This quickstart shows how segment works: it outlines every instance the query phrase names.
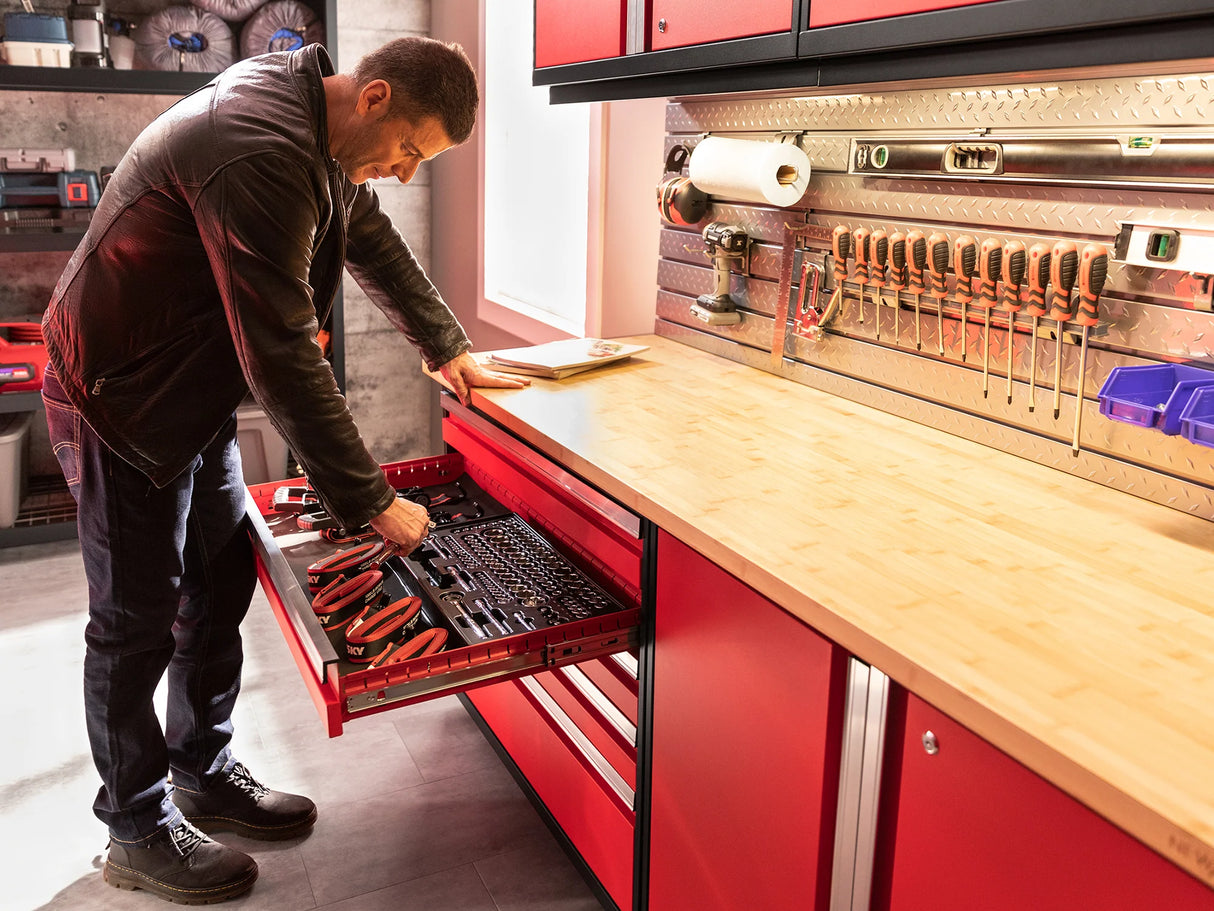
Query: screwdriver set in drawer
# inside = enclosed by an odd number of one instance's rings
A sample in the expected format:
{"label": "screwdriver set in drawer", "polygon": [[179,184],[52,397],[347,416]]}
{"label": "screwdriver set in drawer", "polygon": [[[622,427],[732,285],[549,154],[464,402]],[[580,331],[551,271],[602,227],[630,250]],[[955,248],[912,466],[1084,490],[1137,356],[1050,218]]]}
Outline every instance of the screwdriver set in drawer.
{"label": "screwdriver set in drawer", "polygon": [[557,551],[518,516],[511,514],[472,523],[440,527],[403,561],[429,601],[443,616],[447,625],[468,643],[522,633],[622,610],[622,606]]}

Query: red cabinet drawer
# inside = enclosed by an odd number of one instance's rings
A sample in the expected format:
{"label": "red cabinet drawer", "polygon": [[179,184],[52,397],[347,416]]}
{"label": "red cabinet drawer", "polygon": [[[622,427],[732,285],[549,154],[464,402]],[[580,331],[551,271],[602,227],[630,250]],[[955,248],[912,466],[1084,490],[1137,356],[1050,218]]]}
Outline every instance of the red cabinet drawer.
{"label": "red cabinet drawer", "polygon": [[622,56],[625,52],[626,28],[626,0],[535,0],[535,67],[545,67]]}
{"label": "red cabinet drawer", "polygon": [[625,602],[639,603],[642,547],[639,519],[606,497],[483,418],[468,411],[448,397],[443,404],[449,412],[443,422],[443,439],[449,446],[463,454],[469,475],[504,505],[566,544],[565,552],[593,578]]}
{"label": "red cabinet drawer", "polygon": [[546,693],[533,678],[479,689],[467,695],[471,701],[616,904],[625,911],[632,908],[634,815],[630,790],[617,781],[613,785],[600,757],[582,738],[560,708],[546,699]]}
{"label": "red cabinet drawer", "polygon": [[[346,721],[390,708],[629,649],[635,650],[639,621],[638,599],[617,596],[627,588],[601,589],[596,596],[609,607],[571,608],[581,619],[548,618],[533,629],[508,618],[492,634],[487,620],[480,642],[466,622],[461,639],[460,617],[447,616],[448,607],[433,596],[426,610],[428,620],[450,631],[446,648],[438,653],[376,668],[355,664],[336,650],[340,644],[320,627],[306,583],[306,566],[341,547],[324,542],[318,532],[301,532],[294,516],[274,511],[274,492],[297,481],[251,487],[249,512],[257,558],[259,579],[330,736],[339,735]],[[386,477],[398,489],[447,485],[464,477],[470,463],[458,452],[443,456],[384,466]],[[396,598],[419,592],[425,597],[426,587],[396,567],[385,573],[385,592]],[[571,563],[594,563],[593,556],[574,557],[570,544],[535,537],[533,532],[521,529],[544,549],[551,545]],[[463,526],[471,530],[488,528],[491,522],[518,521],[505,513]],[[559,527],[561,495],[550,490],[549,518]],[[573,534],[577,535],[590,520],[583,516]],[[515,466],[515,474],[525,481],[526,468]],[[431,537],[438,540],[445,530],[441,527]],[[384,568],[399,566],[391,561]]]}
{"label": "red cabinet drawer", "polygon": [[793,28],[793,0],[755,0],[745,3],[713,3],[708,10],[702,0],[653,0],[650,15],[651,37],[651,51],[768,34],[790,32]]}
{"label": "red cabinet drawer", "polygon": [[839,771],[845,657],[839,648],[679,541],[663,533],[658,540],[658,576],[655,608],[649,906],[652,911],[736,911],[740,909],[825,909],[828,904]]}
{"label": "red cabinet drawer", "polygon": [[863,0],[859,2],[840,0],[814,0],[810,5],[809,24],[811,28],[878,19],[936,10],[948,9],[988,2],[997,2],[997,0]]}
{"label": "red cabinet drawer", "polygon": [[[932,911],[1022,911],[1029,908],[1039,911],[1139,911],[1148,908],[1206,911],[1214,908],[1214,891],[920,699],[899,689],[891,697],[872,909],[919,911],[930,897]],[[931,730],[939,752],[926,752],[922,736]]]}

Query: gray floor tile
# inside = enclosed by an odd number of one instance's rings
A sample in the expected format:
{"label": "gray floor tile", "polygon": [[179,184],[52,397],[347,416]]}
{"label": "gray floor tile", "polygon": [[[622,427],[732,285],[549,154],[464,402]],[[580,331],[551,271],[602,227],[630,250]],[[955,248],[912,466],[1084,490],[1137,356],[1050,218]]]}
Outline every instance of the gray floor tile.
{"label": "gray floor tile", "polygon": [[[508,774],[500,768],[444,779],[397,792],[392,800],[372,798],[331,809],[317,824],[318,839],[311,839],[301,847],[318,902],[322,905],[510,850],[522,839],[542,835],[547,831]],[[375,779],[373,767],[364,772],[368,794],[375,791]]]}
{"label": "gray floor tile", "polygon": [[499,911],[473,866],[469,864],[397,884],[324,906],[320,911],[433,911],[437,909],[449,909],[461,911]]}
{"label": "gray floor tile", "polygon": [[601,911],[601,905],[588,891],[586,884],[563,851],[550,837],[531,839],[512,851],[477,861],[475,866],[500,911]]}
{"label": "gray floor tile", "polygon": [[425,780],[430,781],[470,773],[500,765],[500,760],[457,698],[450,696],[394,712],[391,716],[396,729]]}

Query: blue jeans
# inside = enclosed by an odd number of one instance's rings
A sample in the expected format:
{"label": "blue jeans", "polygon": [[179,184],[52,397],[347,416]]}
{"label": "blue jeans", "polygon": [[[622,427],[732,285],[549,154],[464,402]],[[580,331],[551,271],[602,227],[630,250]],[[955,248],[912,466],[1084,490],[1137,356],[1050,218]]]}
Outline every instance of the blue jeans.
{"label": "blue jeans", "polygon": [[[245,522],[246,504],[234,415],[188,469],[163,489],[155,487],[144,474],[110,451],[68,401],[52,369],[47,371],[43,391],[51,442],[78,506],[79,539],[90,590],[84,671],[86,723],[94,761],[102,781],[93,809],[117,841],[141,842],[182,818],[169,796],[169,780],[192,790],[205,790],[213,777],[231,766],[232,712],[240,686],[243,655],[239,626],[248,609],[256,580],[252,548]],[[163,730],[153,707],[153,694],[168,671],[166,716]]]}

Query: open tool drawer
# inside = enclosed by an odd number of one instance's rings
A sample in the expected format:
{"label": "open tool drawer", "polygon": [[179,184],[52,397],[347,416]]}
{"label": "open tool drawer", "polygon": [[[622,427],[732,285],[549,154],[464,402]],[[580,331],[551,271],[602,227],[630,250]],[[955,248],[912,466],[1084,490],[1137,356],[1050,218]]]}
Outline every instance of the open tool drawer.
{"label": "open tool drawer", "polygon": [[321,531],[301,529],[298,515],[275,509],[275,492],[300,485],[298,479],[250,487],[250,514],[260,581],[330,736],[339,735],[346,721],[387,709],[636,648],[638,632],[641,541],[637,518],[469,411],[444,420],[444,438],[461,452],[383,466],[389,482],[404,495],[427,504],[436,527],[418,551],[389,558],[378,567],[384,588],[380,606],[415,597],[420,600],[417,629],[429,627],[446,636],[443,650],[376,667],[351,660],[345,631],[322,628],[308,583],[308,566],[354,544],[334,544]]}

